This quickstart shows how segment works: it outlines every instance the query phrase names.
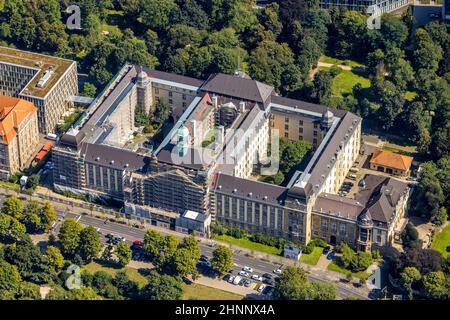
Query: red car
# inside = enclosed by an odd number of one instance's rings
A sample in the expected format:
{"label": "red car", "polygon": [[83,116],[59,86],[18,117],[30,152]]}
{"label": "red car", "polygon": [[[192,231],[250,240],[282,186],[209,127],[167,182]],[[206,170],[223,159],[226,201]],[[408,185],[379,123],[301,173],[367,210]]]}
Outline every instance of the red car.
{"label": "red car", "polygon": [[135,240],[134,242],[133,240],[133,245],[135,246],[142,247],[143,246],[143,242],[139,240]]}

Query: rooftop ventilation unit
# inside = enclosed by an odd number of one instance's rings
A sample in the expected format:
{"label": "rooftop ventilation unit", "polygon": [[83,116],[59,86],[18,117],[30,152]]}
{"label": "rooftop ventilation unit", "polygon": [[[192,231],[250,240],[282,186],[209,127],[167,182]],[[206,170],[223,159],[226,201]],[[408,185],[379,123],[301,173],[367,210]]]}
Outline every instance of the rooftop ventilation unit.
{"label": "rooftop ventilation unit", "polygon": [[48,81],[54,73],[54,71],[52,70],[46,70],[44,73],[44,74],[38,82],[36,86],[36,87],[41,88],[43,88]]}

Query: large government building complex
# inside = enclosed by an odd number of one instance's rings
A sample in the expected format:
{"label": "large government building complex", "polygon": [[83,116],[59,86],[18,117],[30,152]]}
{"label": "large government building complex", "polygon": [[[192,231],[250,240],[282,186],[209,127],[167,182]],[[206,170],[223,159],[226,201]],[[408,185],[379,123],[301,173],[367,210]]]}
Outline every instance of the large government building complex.
{"label": "large government building complex", "polygon": [[[409,192],[407,185],[388,177],[366,175],[363,189],[353,198],[341,197],[337,193],[359,153],[361,140],[361,118],[349,112],[278,96],[272,87],[251,79],[245,75],[212,74],[206,81],[130,65],[125,65],[99,97],[89,106],[80,122],[59,138],[53,152],[55,189],[115,199],[124,203],[124,212],[154,225],[207,235],[209,231],[209,222],[215,221],[227,226],[284,238],[303,244],[316,236],[332,243],[343,241],[360,250],[369,250],[374,246],[383,246],[392,242],[394,228],[404,211]],[[313,146],[314,153],[304,170],[295,172],[285,187],[257,181],[256,176],[267,173],[277,173],[277,135],[293,140],[306,140]],[[158,142],[147,148],[132,143],[135,131],[135,109],[138,105],[150,115],[162,99],[169,106],[172,125]],[[213,132],[215,138],[212,143],[205,144]]]}

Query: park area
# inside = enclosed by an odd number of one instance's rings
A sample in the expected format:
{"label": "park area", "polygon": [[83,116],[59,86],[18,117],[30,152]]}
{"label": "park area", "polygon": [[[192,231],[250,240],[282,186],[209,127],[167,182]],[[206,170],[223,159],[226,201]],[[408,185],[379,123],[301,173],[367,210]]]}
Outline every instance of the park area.
{"label": "park area", "polygon": [[[190,284],[183,283],[183,300],[241,300],[243,297],[239,295],[214,288],[194,283]],[[129,267],[121,268],[117,268],[100,264],[96,262],[92,262],[83,267],[83,269],[93,274],[98,271],[103,271],[114,277],[119,271],[125,271],[129,278],[134,281],[137,282],[140,288],[144,287],[148,281],[146,277],[137,269]]]}
{"label": "park area", "polygon": [[441,232],[436,234],[434,237],[432,244],[432,249],[439,251],[443,256],[445,258],[447,258],[450,254],[450,224],[448,224]]}

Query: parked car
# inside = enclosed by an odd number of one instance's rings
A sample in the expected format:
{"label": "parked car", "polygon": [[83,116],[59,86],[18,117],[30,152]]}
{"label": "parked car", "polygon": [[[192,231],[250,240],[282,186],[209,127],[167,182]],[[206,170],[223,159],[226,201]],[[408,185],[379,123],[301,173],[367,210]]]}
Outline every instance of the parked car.
{"label": "parked car", "polygon": [[242,278],[239,282],[238,285],[243,286],[245,284],[246,280],[247,279]]}
{"label": "parked car", "polygon": [[356,182],[357,176],[355,174],[352,174],[348,175],[348,178],[352,180],[355,180]]}
{"label": "parked car", "polygon": [[275,269],[274,268],[273,273],[277,274],[281,274],[282,272],[282,270],[280,269]]}
{"label": "parked car", "polygon": [[354,183],[350,181],[346,181],[342,184],[345,185],[347,185],[353,187],[354,185]]}
{"label": "parked car", "polygon": [[358,168],[354,167],[353,167],[348,171],[355,173],[356,173],[360,170]]}
{"label": "parked car", "polygon": [[241,270],[243,271],[241,271],[238,273],[240,276],[249,277],[249,273],[245,271]]}
{"label": "parked car", "polygon": [[274,286],[275,284],[275,280],[274,280],[271,278],[264,278],[263,282],[267,284],[268,285]]}
{"label": "parked car", "polygon": [[242,277],[240,276],[236,276],[233,281],[232,283],[235,285],[238,285],[242,279]]}
{"label": "parked car", "polygon": [[223,278],[224,281],[229,282],[231,276],[232,278],[232,275],[230,274],[226,274]]}
{"label": "parked car", "polygon": [[336,252],[332,251],[329,253],[328,254],[326,258],[329,260],[333,260],[334,259],[335,253]]}
{"label": "parked car", "polygon": [[142,248],[141,247],[143,246],[143,242],[140,240],[134,240],[133,242],[133,246],[136,247]]}
{"label": "parked car", "polygon": [[264,294],[270,296],[271,296],[274,290],[274,287],[272,286],[267,286],[263,289],[262,294]]}
{"label": "parked car", "polygon": [[248,288],[249,287],[252,285],[252,281],[251,281],[247,279],[245,279],[244,286]]}
{"label": "parked car", "polygon": [[262,292],[266,286],[267,285],[261,284],[257,290],[258,292],[262,293]]}
{"label": "parked car", "polygon": [[200,260],[201,261],[205,261],[203,262],[209,261],[208,257],[204,255],[201,255]]}
{"label": "parked car", "polygon": [[253,269],[251,267],[245,266],[241,269],[247,272],[252,273],[253,271]]}
{"label": "parked car", "polygon": [[274,277],[272,275],[268,273],[265,273],[261,276],[264,278],[271,279]]}
{"label": "parked car", "polygon": [[234,276],[230,275],[229,279],[228,277],[228,282],[231,283],[233,283],[235,278]]}
{"label": "parked car", "polygon": [[325,255],[329,253],[331,249],[331,247],[330,246],[326,246],[323,250],[323,254],[325,254]]}
{"label": "parked car", "polygon": [[262,281],[264,279],[259,275],[255,274],[250,277],[254,280],[258,281]]}

